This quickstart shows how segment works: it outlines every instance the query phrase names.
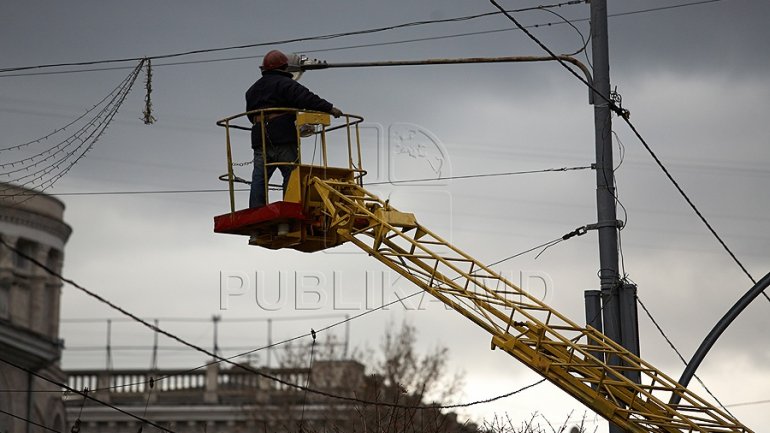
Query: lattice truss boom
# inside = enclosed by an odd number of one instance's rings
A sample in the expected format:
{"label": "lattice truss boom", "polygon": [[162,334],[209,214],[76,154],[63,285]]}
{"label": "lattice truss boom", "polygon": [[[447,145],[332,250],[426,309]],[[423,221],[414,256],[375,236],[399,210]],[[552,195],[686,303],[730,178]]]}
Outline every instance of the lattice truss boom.
{"label": "lattice truss boom", "polygon": [[[593,328],[577,324],[416,222],[413,215],[398,211],[359,185],[316,178],[309,182],[321,198],[321,208],[329,231],[357,246],[484,329],[492,335],[492,347],[502,349],[610,421],[629,431],[638,432],[752,432],[725,411],[714,406]],[[665,403],[675,394],[682,398],[676,406]],[[638,384],[627,377],[642,377]]]}

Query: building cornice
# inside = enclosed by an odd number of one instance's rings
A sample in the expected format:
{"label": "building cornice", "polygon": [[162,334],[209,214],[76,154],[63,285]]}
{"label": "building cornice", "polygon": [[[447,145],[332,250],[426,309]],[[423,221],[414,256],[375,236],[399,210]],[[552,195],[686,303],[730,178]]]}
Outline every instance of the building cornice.
{"label": "building cornice", "polygon": [[71,227],[62,221],[55,218],[25,209],[4,206],[0,206],[0,222],[27,227],[45,232],[54,236],[61,240],[65,244],[72,231]]}
{"label": "building cornice", "polygon": [[59,359],[61,355],[61,346],[60,342],[51,340],[44,336],[13,324],[6,320],[0,320],[0,350],[6,356],[24,364],[29,367],[36,368],[51,364]]}

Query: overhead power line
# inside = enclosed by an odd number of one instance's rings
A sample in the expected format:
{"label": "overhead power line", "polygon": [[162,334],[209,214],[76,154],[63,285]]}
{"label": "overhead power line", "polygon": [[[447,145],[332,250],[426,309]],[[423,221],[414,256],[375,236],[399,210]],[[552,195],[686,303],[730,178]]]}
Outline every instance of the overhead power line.
{"label": "overhead power line", "polygon": [[[111,59],[77,62],[73,62],[16,67],[0,68],[0,73],[36,69],[43,69],[70,66],[82,66],[139,61],[145,59],[166,59],[191,55],[242,49],[309,41],[334,39],[349,36],[376,33],[397,29],[420,26],[430,24],[463,21],[499,14],[499,11],[452,18],[417,21],[388,26],[352,31],[279,40],[207,49],[199,49],[181,52],[151,56]],[[510,10],[517,13],[526,11],[539,10],[583,3],[583,0],[572,0],[560,3],[523,8]]]}
{"label": "overhead power line", "polygon": [[[32,425],[39,427],[47,431],[58,433],[64,433],[59,430],[57,430],[42,424],[20,416],[0,409],[0,413],[7,415],[13,418],[17,419],[26,423]],[[0,391],[1,392],[8,392],[6,391]],[[29,391],[24,391],[27,392]]]}
{"label": "overhead power line", "polygon": [[[494,173],[484,173],[465,175],[450,176],[434,178],[425,178],[385,181],[366,183],[368,185],[382,185],[408,183],[414,183],[433,182],[447,180],[453,180],[470,179],[490,177],[498,177],[555,172],[562,172],[577,171],[591,169],[591,166],[574,166],[568,167],[564,167]],[[97,191],[49,193],[45,195],[58,196],[79,196],[102,195],[153,195],[176,194],[205,193],[220,193],[227,192],[227,189],[188,189],[186,190],[165,190],[143,191]],[[30,191],[19,193],[19,195],[28,195],[32,196],[41,194],[35,192]],[[234,190],[240,192],[248,191],[247,187]]]}
{"label": "overhead power line", "polygon": [[[360,313],[323,327],[318,328],[316,332],[320,333],[360,318],[372,313],[386,308],[426,292],[419,290],[408,295],[399,298],[375,308],[366,310]],[[553,240],[496,261],[488,264],[489,267],[497,265],[530,252],[543,248],[548,248],[560,242],[585,233],[584,226]],[[243,357],[260,351],[277,347],[312,335],[312,331],[277,342],[230,356],[224,359],[229,360]],[[222,363],[224,360],[214,360],[193,368],[153,379],[157,382],[175,376],[188,374],[211,365]],[[109,320],[114,321],[135,321],[129,318],[112,318],[108,319],[63,319],[61,321],[87,323]],[[91,391],[98,391],[143,385],[149,383],[149,379],[144,381],[133,382],[102,388],[94,389]],[[508,393],[503,395],[475,402],[462,404],[468,406],[501,399],[513,394]],[[181,321],[208,321],[212,319],[175,318],[157,319],[159,320],[170,321],[174,319]],[[318,314],[315,318],[326,317]],[[250,321],[252,319],[243,319]]]}
{"label": "overhead power line", "polygon": [[[274,348],[283,345],[291,343],[297,340],[311,336],[310,331],[287,339],[230,356],[220,360],[214,360],[190,369],[182,371],[172,375],[166,375],[154,380],[159,381],[175,376],[188,374],[206,367],[246,356],[260,351]],[[409,295],[402,297],[373,309],[369,309],[356,315],[347,317],[343,320],[334,323],[318,329],[318,333],[323,332],[337,326],[341,325],[369,314],[375,311],[384,310],[385,308],[413,297],[424,292],[418,291]],[[95,391],[129,387],[148,383],[150,381],[139,381],[97,389]]]}
{"label": "overhead power line", "polygon": [[[13,362],[6,359],[0,358],[0,362],[4,363],[45,381],[57,386],[70,392],[82,396],[84,400],[90,400],[117,411],[137,420],[148,424],[160,430],[171,433],[175,433],[174,431],[160,425],[140,416],[134,414],[121,408],[92,396],[89,391],[80,391],[58,381],[43,375],[35,371]],[[0,241],[4,244],[6,243],[1,240]]]}
{"label": "overhead power line", "polygon": [[[656,163],[686,202],[723,248],[749,279],[755,284],[758,282],[755,279],[724,241],[679,184],[673,177],[667,168],[652,149],[646,141],[640,134],[630,120],[625,119],[626,122]],[[762,295],[770,302],[770,298],[763,290]]]}
{"label": "overhead power line", "polygon": [[406,407],[384,402],[373,402],[353,397],[341,396],[295,384],[245,365],[233,362],[213,352],[191,343],[172,333],[150,323],[92,291],[63,276],[44,264],[7,243],[4,239],[0,238],[0,244],[39,267],[51,275],[76,288],[101,303],[143,325],[153,331],[163,335],[175,341],[191,348],[212,358],[226,363],[272,381],[279,383],[290,388],[294,388],[302,391],[307,390],[312,393],[341,400],[364,404],[372,404],[393,407]]}
{"label": "overhead power line", "polygon": [[748,406],[753,405],[766,404],[770,403],[770,399],[765,399],[767,400],[760,400],[737,403],[729,404],[725,405],[728,407],[733,407]]}
{"label": "overhead power line", "polygon": [[589,166],[581,166],[554,168],[532,170],[516,171],[497,173],[493,173],[450,176],[434,178],[427,178],[385,181],[366,183],[366,185],[381,185],[388,184],[413,183],[448,180],[469,179],[475,178],[496,177],[530,174],[553,172],[561,172],[591,169],[593,167]]}
{"label": "overhead power line", "polygon": [[[228,318],[222,317],[217,320],[221,323],[242,323],[265,322],[271,321],[275,322],[282,321],[301,321],[330,318],[337,318],[348,315],[340,314],[317,314],[299,317],[293,316],[259,317],[244,317]],[[59,322],[66,323],[99,323],[108,321],[115,322],[123,322],[121,321],[134,322],[131,318],[120,317],[112,318],[108,317],[106,318],[62,318]],[[166,322],[208,323],[212,323],[212,318],[192,317],[154,317],[146,320],[156,320]]]}
{"label": "overhead power line", "polygon": [[[188,374],[189,373],[214,364],[220,363],[226,360],[231,360],[258,351],[284,344],[319,333],[382,309],[415,296],[424,292],[420,290],[408,295],[397,299],[374,309],[368,310],[351,317],[347,317],[343,320],[323,327],[318,330],[291,338],[243,353],[219,360],[215,360],[192,369],[144,381],[129,383],[91,390],[88,392],[104,391],[119,388],[136,386],[155,383],[173,376]],[[546,379],[541,380],[513,391],[504,394],[489,398],[466,403],[451,405],[446,405],[439,407],[433,406],[433,408],[444,409],[469,407],[475,405],[490,403],[501,399],[506,398],[543,383]],[[537,247],[528,249],[521,253],[506,258],[493,263],[488,266],[492,266],[534,250],[552,242],[548,242]],[[0,390],[0,392],[61,392],[59,391],[41,391],[19,390]],[[578,230],[563,236],[561,239],[565,240],[577,234]],[[191,320],[186,318],[180,318],[183,320]],[[50,273],[50,269],[44,269]],[[3,243],[6,247],[9,245]],[[64,278],[57,275],[58,278]]]}
{"label": "overhead power line", "polygon": [[[658,331],[680,360],[687,366],[687,362],[680,352],[675,346],[670,338],[666,334],[639,297],[637,295],[636,299],[638,303],[642,308],[650,320]],[[719,405],[723,409],[732,416],[734,416],[711,391],[697,375],[693,375],[704,389]]]}
{"label": "overhead power line", "polygon": [[[29,66],[0,69],[0,78],[7,77],[42,75],[50,75],[127,69],[131,68],[124,66],[80,69],[63,71],[34,72],[11,74],[7,72],[70,66],[82,66],[142,60],[143,56],[132,58],[109,60],[102,60],[45,65]],[[518,29],[506,28],[469,32],[457,33],[385,42],[362,44],[303,51],[305,54],[392,45],[471,36],[513,31]],[[291,40],[266,42],[247,45],[225,47],[208,50],[198,50],[166,55],[147,57],[149,59],[161,59],[217,51],[224,51],[255,47],[286,44],[293,42],[332,39],[331,35],[323,35]],[[393,29],[445,22],[458,22],[486,16],[500,14],[500,12],[487,13],[436,20],[428,20],[405,23],[393,26],[348,32],[337,37],[379,32]],[[680,4],[609,14],[609,18],[635,15],[719,2],[725,0],[699,0]],[[155,67],[208,63],[259,58],[261,56],[240,56],[227,58],[183,61],[154,64]],[[556,25],[584,22],[588,22],[590,18],[579,18],[566,21],[555,21],[525,26],[529,28],[550,27]],[[555,5],[549,5],[513,10],[511,12],[530,10],[549,10],[554,7],[575,4],[575,2],[566,2]]]}
{"label": "overhead power line", "polygon": [[[675,187],[680,194],[733,260],[755,285],[756,281],[743,264],[726,244],[715,230],[676,181],[654,152],[641,134],[630,120],[629,111],[620,107],[617,103],[600,92],[589,82],[582,76],[576,72],[571,68],[562,60],[547,46],[523,26],[495,0],[488,0],[492,4],[532,40],[557,61],[569,72],[590,89],[592,90],[594,94],[604,101],[614,113],[624,120],[635,135]],[[705,0],[701,3],[711,3],[722,0]],[[770,302],[770,296],[763,292],[763,296]]]}
{"label": "overhead power line", "polygon": [[[249,366],[234,362],[217,354],[191,343],[172,333],[150,323],[71,280],[66,278],[51,268],[7,243],[4,239],[0,238],[0,244],[29,261],[49,274],[78,289],[89,296],[154,331],[195,350],[211,357],[217,361],[223,362],[291,388],[339,400],[366,405],[371,405],[405,409],[450,409],[468,407],[500,399],[520,393],[545,381],[544,379],[511,392],[491,399],[451,405],[426,405],[412,406],[380,401],[371,401],[353,397],[339,395],[290,382],[263,372]],[[87,398],[95,400],[86,393],[79,392],[62,384],[62,386]],[[120,411],[138,419],[137,416],[116,408]],[[15,365],[8,361],[0,359],[2,361],[11,365]],[[32,372],[22,367],[16,366],[27,371]],[[51,380],[40,376],[45,380]]]}
{"label": "overhead power line", "polygon": [[[420,294],[425,294],[421,289],[408,295],[399,298],[375,308],[366,310],[358,314],[351,316],[347,316],[345,319],[320,328],[315,332],[320,333],[355,320],[372,313],[386,308],[414,297]],[[560,242],[585,233],[585,227],[581,227],[552,241],[547,242],[532,248],[527,249],[521,252],[496,261],[489,264],[490,267],[497,265],[541,248],[548,248]],[[252,354],[262,350],[269,349],[296,341],[313,335],[313,331],[309,332],[261,347],[244,352],[225,358],[227,360],[231,360]],[[178,375],[185,375],[206,367],[224,362],[224,360],[213,360],[197,367],[179,372],[175,374],[171,374],[153,379],[157,382]],[[498,396],[469,403],[460,404],[458,407],[467,407],[475,405],[498,400],[512,395],[522,390],[518,390]],[[134,382],[102,388],[92,390],[98,391],[142,385],[149,383],[149,379],[144,381]],[[126,318],[124,319],[109,319],[112,320],[134,320]],[[79,319],[86,321],[90,321],[94,319]],[[543,382],[541,381],[529,386],[533,386]],[[193,320],[191,319],[183,318],[180,320]]]}

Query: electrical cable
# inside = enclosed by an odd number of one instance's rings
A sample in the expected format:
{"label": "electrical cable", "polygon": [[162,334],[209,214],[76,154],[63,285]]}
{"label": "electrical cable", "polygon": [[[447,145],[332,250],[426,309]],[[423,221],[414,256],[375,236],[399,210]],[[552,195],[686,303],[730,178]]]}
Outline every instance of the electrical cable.
{"label": "electrical cable", "polygon": [[[675,346],[671,340],[666,334],[642,301],[637,294],[636,299],[648,317],[661,335],[676,354],[683,363],[687,366],[687,362],[680,352]],[[732,416],[734,416],[709,389],[697,375],[693,375],[696,379],[709,395],[717,402],[719,406]]]}
{"label": "electrical cable", "polygon": [[[452,38],[506,32],[514,30],[510,28],[503,28],[483,31],[449,34],[430,37],[418,38],[387,42],[354,45],[341,47],[303,51],[307,53],[326,52],[350,49],[391,45],[434,40],[443,40]],[[644,9],[612,14],[607,17],[617,17],[654,12],[723,1],[724,0],[702,0],[674,5]],[[130,67],[114,67],[96,68],[62,71],[25,73],[17,74],[6,74],[0,69],[0,78],[8,77],[62,74],[126,69]],[[260,56],[240,56],[234,57],[155,64],[154,67],[196,64],[238,60],[252,60]],[[525,26],[529,28],[549,27],[553,25],[563,24],[565,22],[557,21]],[[275,41],[257,44],[253,46],[274,45],[288,42]],[[16,70],[27,70],[37,68],[33,66],[20,68],[6,68],[10,72]],[[77,63],[57,65],[39,65],[44,67],[65,66],[77,66]],[[549,10],[547,5],[526,9],[529,10]],[[451,18],[445,20],[452,21],[459,21],[465,18],[475,17],[471,16]],[[572,23],[591,21],[587,18],[571,20]],[[130,58],[119,61],[125,62],[138,60],[142,58]],[[110,61],[97,61],[95,62],[85,62],[84,65],[101,63]],[[421,21],[426,24],[439,22],[443,20]],[[408,27],[411,22],[394,26]],[[244,47],[236,46],[228,49],[239,49]],[[223,48],[218,51],[224,51],[229,48]],[[153,60],[159,57],[148,57]],[[312,37],[306,40],[313,40]]]}
{"label": "electrical cable", "polygon": [[[437,406],[435,405],[425,407],[421,406],[414,406],[392,405],[390,406],[405,408],[424,408],[445,409],[469,407],[474,405],[487,403],[502,399],[519,393],[530,388],[545,382],[546,378],[539,381],[505,394],[490,398],[462,404]],[[344,320],[322,328],[318,332],[324,331],[357,318],[386,307],[393,304],[420,294],[423,291],[418,291],[409,295],[391,302],[375,309],[366,311],[355,316],[349,317]],[[311,333],[299,336],[258,349],[246,353],[246,354],[269,347],[289,342],[309,335],[314,336],[316,332],[311,329]],[[26,257],[34,263],[50,273],[52,273],[63,281],[67,281],[62,277],[30,257]],[[98,390],[105,390],[147,383],[147,381],[133,384],[127,384],[100,389]],[[215,363],[224,361],[220,356],[220,360],[211,362],[187,371],[193,371]],[[20,254],[20,252],[0,239],[0,243],[5,246]],[[229,360],[244,354],[240,354],[226,359]],[[306,386],[305,391],[315,392]],[[156,379],[161,381],[171,375]],[[380,402],[369,402],[369,404],[383,404]],[[149,382],[152,389],[153,381],[152,377]],[[569,233],[563,237],[571,236]],[[240,364],[232,364],[236,366],[240,366]],[[532,251],[533,249],[527,250]],[[500,263],[501,261],[495,262]]]}
{"label": "electrical cable", "polygon": [[486,404],[515,395],[529,389],[541,384],[545,382],[548,379],[542,378],[542,379],[520,388],[511,392],[487,399],[474,401],[472,404],[465,404],[445,405],[440,407],[434,406],[443,409],[448,409],[463,408],[468,407],[472,405],[482,404]]}
{"label": "electrical cable", "polygon": [[[562,172],[584,170],[593,168],[590,166],[576,166],[574,167],[566,167],[512,172],[490,173],[452,176],[433,178],[427,178],[387,181],[366,183],[366,185],[381,185],[405,183],[436,182],[434,181],[466,179],[489,177],[496,177],[553,172]],[[45,194],[52,196],[79,196],[102,195],[142,195],[165,194],[209,193],[220,193],[230,191],[226,189],[196,189],[192,190],[167,190],[145,191],[102,191],[80,192],[66,192]],[[29,191],[18,194],[33,196],[41,194],[32,191]],[[244,192],[250,190],[243,187],[243,189],[235,189],[236,192]]]}
{"label": "electrical cable", "polygon": [[[311,319],[317,319],[336,318],[344,316],[343,314],[316,314],[312,315],[304,315],[300,318],[293,316],[279,316],[266,318],[260,317],[251,318],[249,317],[221,318],[221,322],[240,323],[248,323],[272,321],[305,321]],[[103,317],[99,318],[63,318],[59,321],[63,323],[98,323],[107,321],[120,322],[135,322],[131,319],[122,317]],[[167,322],[206,323],[212,323],[212,318],[188,317],[162,317],[153,317],[149,319]]]}
{"label": "electrical cable", "polygon": [[[76,288],[91,297],[152,330],[221,362],[225,362],[233,367],[239,368],[291,388],[339,400],[368,405],[384,406],[396,408],[423,409],[443,409],[468,407],[490,401],[486,400],[452,405],[432,405],[410,406],[391,403],[365,400],[358,398],[338,395],[292,383],[242,364],[233,362],[208,350],[187,341],[140,318],[134,314],[111,302],[96,293],[91,291],[71,280],[66,278],[43,263],[8,244],[4,239],[0,238],[0,244],[26,259],[51,275]],[[523,387],[505,395],[510,396],[530,388],[543,381]],[[78,393],[92,400],[96,400],[84,393],[80,393],[65,385],[67,389]],[[492,399],[505,398],[499,396]],[[131,416],[139,418],[132,414]]]}
{"label": "electrical cable", "polygon": [[[406,296],[395,300],[373,309],[367,310],[354,316],[349,316],[342,320],[319,329],[317,332],[322,332],[332,328],[338,326],[376,311],[384,309],[397,303],[408,299],[422,293],[422,291],[418,291]],[[231,360],[249,355],[260,351],[269,349],[283,345],[310,336],[312,333],[306,333],[264,346],[244,352],[225,358],[227,360]],[[211,365],[218,364],[226,361],[215,360],[204,364],[172,375],[168,375],[157,378],[156,382],[178,375],[188,374]],[[141,381],[118,385],[96,389],[94,391],[108,390],[140,385],[148,383],[150,381]]]}
{"label": "electrical cable", "polygon": [[560,237],[547,242],[516,254],[507,257],[503,259],[497,261],[488,265],[489,267],[497,265],[504,262],[518,257],[525,254],[541,248],[548,248],[559,243],[563,241],[562,237]]}
{"label": "electrical cable", "polygon": [[[495,0],[488,1],[497,8],[512,22],[532,40],[557,61],[569,72],[590,89],[599,97],[608,104],[609,109],[623,119],[635,135],[685,200],[733,260],[755,285],[756,281],[743,264],[721,238],[669,172],[655,153],[630,120],[630,116],[629,111],[616,104],[611,98],[603,94],[590,83],[582,76],[572,69],[562,60],[547,46],[524,27]],[[722,0],[704,0],[698,3],[712,3]],[[763,290],[762,295],[770,302],[770,297]]]}
{"label": "electrical cable", "polygon": [[755,401],[751,401],[738,403],[728,404],[725,406],[730,407],[736,407],[753,405],[764,404],[770,403],[770,400],[757,400]]}
{"label": "electrical cable", "polygon": [[81,402],[78,413],[75,423],[75,427],[73,427],[72,431],[78,430],[79,432],[79,426],[81,422],[81,417],[83,409],[87,400],[87,398],[89,391],[90,391],[88,387],[84,387],[82,391],[83,393],[83,397],[84,397],[81,401]]}
{"label": "electrical cable", "polygon": [[618,144],[619,156],[619,160],[617,164],[613,169],[613,172],[615,172],[623,165],[625,158],[626,149],[624,144],[622,142],[618,135],[615,131],[611,131],[613,135],[615,138],[615,140]]}
{"label": "electrical cable", "polygon": [[7,415],[31,425],[33,425],[52,432],[59,433],[65,433],[58,430],[52,428],[28,419],[0,409],[0,413]]}
{"label": "electrical cable", "polygon": [[[143,417],[147,417],[147,412],[151,398],[152,393],[154,388],[155,382],[154,378],[151,377],[149,380],[149,388],[147,391],[147,397],[144,409]],[[144,424],[143,422],[139,429],[139,432],[141,433]]]}
{"label": "electrical cable", "polygon": [[[0,389],[0,393],[49,393],[60,393],[60,390],[53,391],[49,390],[38,390],[16,389]],[[735,403],[730,403],[723,405],[728,408],[731,407],[752,406],[753,405],[770,404],[770,398],[765,400],[758,400]],[[490,402],[509,396],[510,393],[488,399],[478,401],[481,403],[486,402]],[[4,413],[13,416],[15,416],[1,410],[0,413]],[[106,390],[111,388],[101,388],[98,390]],[[20,420],[27,421],[25,418],[19,418]],[[532,384],[537,386],[538,383]],[[97,392],[97,389],[93,390]]]}
{"label": "electrical cable", "polygon": [[[79,391],[63,383],[57,381],[25,367],[17,364],[6,359],[0,358],[0,362],[2,362],[25,372],[68,391],[82,396],[83,398],[100,404],[131,417],[139,421],[144,422],[160,430],[171,433],[176,433],[152,421],[134,414],[112,404],[101,400],[89,395],[89,392]],[[5,243],[1,238],[0,242]]]}
{"label": "electrical cable", "polygon": [[[617,236],[618,240],[617,241],[619,255],[620,261],[620,273],[622,276],[621,280],[625,280],[628,279],[628,275],[626,271],[624,254],[622,244],[622,229],[617,231]],[[625,222],[623,226],[625,228]]]}
{"label": "electrical cable", "polygon": [[[321,328],[315,332],[319,333],[349,322],[369,314],[375,311],[383,310],[388,307],[413,297],[424,292],[420,290],[411,294],[397,299],[373,309],[366,310],[363,312],[353,316],[348,316],[343,320],[331,324]],[[486,266],[491,267],[545,246],[548,246],[581,234],[583,226],[561,237],[524,251],[489,264]],[[312,332],[285,339],[285,340],[237,354],[226,358],[227,360],[231,360],[249,355],[264,350],[280,346],[313,335]],[[156,379],[157,382],[174,376],[188,374],[206,367],[223,362],[224,361],[215,360],[199,366],[179,372],[173,375],[167,375]],[[101,391],[142,385],[150,382],[148,381],[140,381],[96,389],[92,391]],[[85,320],[98,320],[102,321],[104,319],[82,319]],[[210,319],[200,319],[208,322]],[[185,319],[199,321],[199,319]],[[164,321],[168,321],[171,319],[165,318]],[[134,321],[131,319],[123,319],[125,320]],[[504,397],[495,397],[498,399]]]}
{"label": "electrical cable", "polygon": [[[617,233],[617,242],[620,261],[620,274],[622,275],[622,279],[626,279],[628,276],[626,272],[624,254],[622,246],[622,232],[628,224],[628,210],[620,200],[619,197],[619,193],[616,180],[615,184],[614,195],[616,204],[620,207],[623,212],[622,224]],[[613,175],[622,165],[625,158],[625,147],[624,145],[615,131],[611,131],[618,144],[619,150],[619,162],[613,169]]]}
{"label": "electrical cable", "polygon": [[[326,40],[349,36],[376,33],[408,27],[413,27],[430,24],[463,21],[499,14],[498,11],[467,16],[432,20],[417,21],[382,27],[315,36],[295,38],[274,41],[206,49],[200,49],[161,55],[139,57],[63,63],[16,67],[0,68],[0,73],[37,69],[43,69],[70,66],[82,66],[113,63],[119,63],[149,59],[153,60],[173,58],[191,55],[240,49],[260,47],[271,45],[280,45],[298,42],[305,42],[315,40]],[[560,4],[544,5],[512,10],[511,12],[520,12],[580,4],[583,0],[571,0]]]}
{"label": "electrical cable", "polygon": [[[533,174],[551,172],[561,172],[591,169],[593,168],[590,166],[578,166],[574,167],[566,167],[534,170],[510,172],[464,175],[430,178],[425,178],[398,180],[394,180],[375,182],[368,182],[364,184],[368,186],[408,183],[431,182],[448,180],[468,179],[490,177],[498,177],[516,175]],[[250,184],[252,182],[242,180],[238,183]]]}
{"label": "electrical cable", "polygon": [[559,243],[569,239],[576,236],[581,236],[587,232],[586,226],[581,226],[570,232],[562,236],[549,241],[521,252],[497,261],[486,265],[489,267],[497,265],[504,262],[520,256],[538,249],[543,248],[543,250],[534,258],[536,259],[547,249]]}
{"label": "electrical cable", "polygon": [[[312,342],[310,350],[310,359],[308,367],[308,371],[305,386],[306,388],[309,388],[311,381],[314,356],[316,341],[316,331],[311,328],[310,332],[312,337]],[[303,430],[304,419],[306,402],[307,402],[307,389],[306,389],[303,394],[301,417],[299,427],[299,431],[302,432]]]}
{"label": "electrical cable", "polygon": [[578,166],[574,167],[567,167],[533,170],[495,173],[449,176],[444,177],[403,180],[396,180],[366,183],[366,185],[373,185],[394,184],[405,183],[426,182],[448,180],[467,179],[489,177],[498,177],[516,175],[533,174],[551,172],[561,172],[582,170],[591,169],[591,166]]}
{"label": "electrical cable", "polygon": [[[586,52],[586,60],[588,58],[586,50],[588,44],[591,39],[589,34],[589,38],[586,38],[573,22],[565,18],[565,17],[558,13],[549,9],[543,10],[557,16],[559,18],[566,24],[567,24],[571,27],[577,32],[581,39],[582,45],[579,49],[574,52],[565,54],[565,55],[570,56],[574,56],[582,52]],[[589,66],[591,66],[589,60]]]}
{"label": "electrical cable", "polygon": [[[651,156],[687,203],[705,225],[711,233],[748,278],[756,285],[756,281],[743,264],[726,244],[721,237],[710,224],[673,177],[649,145],[638,132],[633,124],[626,118],[626,122]],[[763,290],[762,295],[770,302],[770,298]]]}

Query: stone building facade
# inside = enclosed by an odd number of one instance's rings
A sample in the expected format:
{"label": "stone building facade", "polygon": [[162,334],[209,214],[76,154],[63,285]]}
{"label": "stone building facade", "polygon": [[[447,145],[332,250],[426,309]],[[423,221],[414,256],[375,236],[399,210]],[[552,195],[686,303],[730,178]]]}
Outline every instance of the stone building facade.
{"label": "stone building facade", "polygon": [[[476,431],[475,425],[458,423],[455,414],[432,409],[395,408],[389,405],[417,406],[422,404],[419,399],[408,395],[401,389],[388,389],[378,376],[365,374],[365,366],[353,360],[316,361],[311,368],[258,368],[261,375],[238,367],[220,368],[220,364],[214,363],[196,370],[88,370],[68,371],[68,385],[74,389],[90,388],[95,398],[157,424],[168,431],[179,433],[228,433],[275,432],[298,433],[392,431],[403,433],[467,433]],[[65,398],[70,425],[80,418],[80,433],[137,433],[152,433],[164,431],[105,405],[83,400],[80,395],[70,394]],[[287,384],[295,384],[347,399],[343,400],[301,390]],[[386,404],[380,406],[363,404],[359,401],[378,401]]]}
{"label": "stone building facade", "polygon": [[[325,430],[325,426],[338,423],[338,418],[351,416],[351,406],[319,400],[316,395],[308,395],[296,389],[236,367],[220,369],[219,364],[215,363],[198,370],[67,370],[69,387],[80,390],[87,387],[93,391],[93,397],[151,421],[173,432],[237,433],[261,431],[298,431],[298,422],[303,422],[305,431]],[[77,394],[66,395],[65,401],[70,425],[80,418],[80,433],[136,433],[141,425],[143,433],[163,431],[107,406],[84,400]],[[361,389],[364,385],[364,366],[354,361],[317,362],[310,379],[318,378],[318,387],[326,391],[352,396],[352,389]],[[258,370],[269,376],[287,383],[306,384],[310,370],[301,368],[272,368]],[[329,386],[328,377],[351,388],[342,389],[338,386]],[[149,384],[152,377],[153,387]]]}
{"label": "stone building facade", "polygon": [[[36,377],[31,372],[62,382],[66,379],[59,366],[62,344],[59,338],[59,318],[61,282],[28,260],[4,246],[0,246],[0,433],[35,433],[47,430],[19,419],[25,418],[55,430],[64,431],[67,422],[59,388]],[[0,182],[0,235],[5,243],[57,271],[62,269],[64,247],[72,230],[63,220],[64,204],[50,196]]]}

